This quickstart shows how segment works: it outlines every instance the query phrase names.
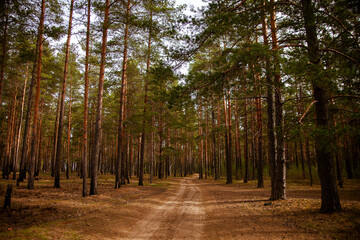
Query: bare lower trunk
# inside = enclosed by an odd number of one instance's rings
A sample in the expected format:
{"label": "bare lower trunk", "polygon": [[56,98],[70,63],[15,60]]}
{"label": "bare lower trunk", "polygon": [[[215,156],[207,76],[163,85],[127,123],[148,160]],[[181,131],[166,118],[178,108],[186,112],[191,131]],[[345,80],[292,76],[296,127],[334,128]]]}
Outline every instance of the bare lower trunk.
{"label": "bare lower trunk", "polygon": [[318,43],[314,7],[312,0],[301,0],[302,10],[305,25],[306,39],[308,46],[308,54],[311,65],[308,74],[313,87],[314,98],[316,102],[315,105],[317,128],[318,130],[315,136],[316,146],[315,144],[319,176],[321,184],[321,196],[322,202],[320,212],[332,213],[330,212],[341,211],[341,206],[336,183],[335,168],[334,159],[331,151],[332,139],[329,128],[327,102],[326,87],[322,78],[321,72],[325,70],[321,68],[320,61],[320,53]]}
{"label": "bare lower trunk", "polygon": [[40,92],[41,70],[42,63],[43,43],[44,22],[45,14],[45,0],[42,0],[41,14],[39,28],[39,39],[38,46],[39,44],[38,52],[36,72],[36,90],[34,106],[34,116],[32,133],[31,150],[31,154],[29,168],[28,186],[26,187],[29,189],[34,189],[34,175],[35,167],[36,149],[37,131],[38,113],[39,115],[38,110],[40,98]]}
{"label": "bare lower trunk", "polygon": [[248,155],[249,157],[248,150],[248,120],[247,113],[248,115],[247,108],[247,99],[245,99],[244,110],[245,111],[244,116],[244,156],[245,170],[244,179],[244,183],[247,183],[249,179],[249,160]]}
{"label": "bare lower trunk", "polygon": [[54,188],[60,188],[60,172],[61,164],[63,157],[63,146],[62,142],[63,128],[63,119],[64,117],[65,103],[66,85],[67,79],[68,63],[70,51],[71,32],[72,28],[72,19],[74,0],[72,0],[71,3],[70,12],[69,23],[67,40],[66,47],[65,59],[64,72],[62,83],[61,97],[59,113],[59,121],[58,126],[56,154],[55,166],[54,175],[55,176],[54,183]]}
{"label": "bare lower trunk", "polygon": [[97,188],[97,178],[98,164],[100,149],[101,140],[102,122],[102,118],[103,96],[104,81],[105,69],[106,54],[107,38],[107,33],[109,21],[110,4],[110,0],[106,0],[105,5],[105,17],[103,27],[103,34],[102,41],[101,56],[100,71],[98,89],[98,98],[96,116],[95,127],[94,144],[91,159],[91,176],[90,191],[90,195],[95,195],[98,193]]}
{"label": "bare lower trunk", "polygon": [[281,93],[282,83],[280,73],[280,64],[278,58],[277,51],[278,49],[277,28],[275,19],[276,17],[275,5],[274,0],[270,0],[271,8],[270,15],[271,25],[272,47],[275,52],[275,54],[273,58],[274,62],[274,68],[275,74],[274,78],[275,90],[275,120],[276,130],[277,146],[276,153],[277,169],[275,181],[276,181],[276,185],[275,189],[276,193],[275,199],[286,199],[286,161],[285,157],[284,124],[283,114],[282,97]]}
{"label": "bare lower trunk", "polygon": [[225,124],[228,129],[226,130],[225,135],[225,139],[226,159],[226,167],[227,179],[226,184],[231,184],[232,182],[232,155],[231,150],[232,146],[231,142],[232,138],[231,129],[231,114],[230,97],[229,92],[228,90],[227,95],[228,100],[226,102],[226,98],[224,95],[224,102]]}
{"label": "bare lower trunk", "polygon": [[310,152],[309,139],[310,138],[306,137],[305,142],[306,154],[307,158],[308,166],[310,181],[310,186],[313,186],[313,182],[311,162],[312,162],[311,159]]}
{"label": "bare lower trunk", "polygon": [[[141,137],[142,137],[141,147],[140,156],[140,167],[139,186],[143,186],[144,165],[145,144],[146,140],[146,134],[145,129],[147,121],[146,117],[148,101],[148,81],[147,77],[145,77],[144,96],[143,122]],[[151,9],[150,12],[150,25],[148,41],[147,65],[147,73],[149,73],[150,67],[151,48],[152,32],[152,28],[151,23],[152,25],[152,20],[153,14]],[[161,154],[161,149],[160,152]]]}
{"label": "bare lower trunk", "polygon": [[66,178],[69,179],[70,163],[70,149],[71,131],[71,114],[72,102],[71,86],[71,82],[69,83],[70,87],[69,92],[70,93],[69,100],[69,104],[68,121],[67,146],[67,163],[66,174]]}
{"label": "bare lower trunk", "polygon": [[201,99],[199,100],[198,111],[198,132],[199,138],[198,155],[199,157],[198,161],[199,175],[199,179],[203,179],[203,148],[202,131],[202,120],[201,122],[202,116],[202,110]]}
{"label": "bare lower trunk", "polygon": [[86,47],[85,68],[85,76],[84,83],[85,81],[84,102],[84,117],[83,142],[82,171],[83,185],[83,189],[82,193],[83,197],[87,196],[87,173],[88,151],[88,104],[89,82],[89,52],[90,32],[91,4],[91,0],[88,0],[87,17],[87,24],[86,43]]}
{"label": "bare lower trunk", "polygon": [[24,107],[25,98],[26,92],[26,88],[28,76],[28,65],[30,64],[27,64],[26,70],[25,81],[23,91],[21,106],[19,121],[18,131],[16,139],[15,154],[14,160],[13,179],[14,181],[16,178],[16,174],[18,165],[18,161],[20,146],[21,131],[22,127],[22,123]]}

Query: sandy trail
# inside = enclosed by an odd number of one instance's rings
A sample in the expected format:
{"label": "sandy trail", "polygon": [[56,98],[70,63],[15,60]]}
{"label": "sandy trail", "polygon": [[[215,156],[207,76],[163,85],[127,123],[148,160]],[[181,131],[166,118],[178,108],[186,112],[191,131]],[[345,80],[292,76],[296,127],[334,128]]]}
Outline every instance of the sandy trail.
{"label": "sandy trail", "polygon": [[268,193],[261,189],[246,190],[227,185],[222,185],[212,182],[207,182],[197,179],[197,175],[192,177],[185,178],[175,183],[175,189],[169,191],[165,194],[151,199],[146,200],[140,205],[147,210],[147,214],[131,227],[123,239],[319,239],[318,235],[314,233],[292,228],[287,226],[286,219],[283,219],[270,213],[264,214],[264,204],[268,198]]}
{"label": "sandy trail", "polygon": [[192,183],[193,179],[187,179],[189,178],[180,180],[179,186],[170,194],[168,198],[153,200],[153,206],[151,211],[133,227],[131,229],[129,233],[124,239],[200,239],[203,234],[203,221],[205,217],[205,212],[202,205],[202,194],[198,186]]}

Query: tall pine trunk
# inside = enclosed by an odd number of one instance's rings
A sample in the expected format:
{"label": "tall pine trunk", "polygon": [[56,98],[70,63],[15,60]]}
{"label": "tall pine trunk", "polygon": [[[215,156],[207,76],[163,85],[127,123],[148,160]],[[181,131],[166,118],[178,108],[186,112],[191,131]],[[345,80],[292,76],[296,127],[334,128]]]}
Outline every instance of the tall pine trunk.
{"label": "tall pine trunk", "polygon": [[241,156],[240,139],[239,119],[239,114],[238,101],[236,101],[235,104],[235,147],[236,165],[236,180],[240,180],[242,172]]}
{"label": "tall pine trunk", "polygon": [[123,146],[123,142],[125,131],[124,125],[126,114],[126,100],[127,78],[127,64],[128,46],[129,24],[130,12],[130,8],[131,0],[128,0],[126,10],[126,20],[124,36],[124,50],[123,55],[122,74],[122,78],[120,97],[119,123],[118,128],[118,145],[116,165],[115,188],[120,188],[121,184],[125,183],[124,176],[125,167]]}
{"label": "tall pine trunk", "polygon": [[248,143],[248,116],[247,105],[248,99],[245,98],[244,103],[244,162],[245,166],[244,179],[244,183],[247,183],[249,179],[249,162]]}
{"label": "tall pine trunk", "polygon": [[63,157],[63,144],[62,140],[63,130],[63,122],[65,105],[66,83],[67,81],[68,63],[70,51],[71,32],[72,28],[72,18],[73,12],[74,0],[71,0],[70,12],[68,32],[66,45],[65,60],[64,70],[64,74],[62,82],[62,87],[60,100],[59,117],[58,128],[57,139],[56,154],[54,174],[55,177],[54,182],[54,188],[60,188],[60,172],[61,164]]}
{"label": "tall pine trunk", "polygon": [[[270,168],[271,184],[271,194],[270,199],[276,199],[276,185],[277,161],[276,163],[277,155],[277,148],[276,150],[277,142],[276,134],[275,127],[276,129],[275,122],[275,97],[273,87],[274,89],[274,84],[271,77],[270,68],[270,58],[267,56],[265,59],[266,83],[267,83],[267,126],[268,148],[268,159]],[[263,0],[262,21],[262,28],[264,43],[267,47],[269,45],[267,23],[267,16],[265,13],[266,6],[266,2]]]}
{"label": "tall pine trunk", "polygon": [[43,42],[44,23],[45,13],[45,0],[42,0],[41,11],[40,22],[39,27],[38,52],[36,68],[36,89],[34,107],[34,113],[33,124],[31,144],[31,153],[29,167],[29,171],[28,184],[27,188],[30,189],[34,189],[34,180],[35,162],[36,154],[37,132],[37,125],[39,113],[39,109],[40,93],[41,71],[42,64]]}
{"label": "tall pine trunk", "polygon": [[216,128],[215,121],[215,113],[213,108],[212,111],[212,130],[213,128],[212,133],[213,150],[212,154],[213,158],[214,172],[214,178],[215,180],[219,180],[220,177],[219,176],[218,161],[216,149],[217,143],[216,145],[216,141],[215,126]]}
{"label": "tall pine trunk", "polygon": [[274,199],[286,199],[286,165],[285,152],[284,129],[283,108],[282,103],[281,87],[280,62],[279,64],[277,49],[278,51],[278,42],[277,35],[276,16],[275,5],[274,0],[270,0],[271,7],[270,12],[271,33],[272,39],[272,49],[276,52],[273,58],[274,66],[274,70],[275,100],[275,119],[277,144],[276,155],[276,175],[275,182],[276,180],[275,194]]}
{"label": "tall pine trunk", "polygon": [[[226,167],[227,179],[226,184],[232,184],[232,152],[231,150],[232,146],[231,142],[232,138],[231,129],[231,108],[230,103],[231,105],[229,91],[227,91],[227,95],[225,92],[224,101],[224,107],[225,127],[226,125],[227,129],[225,132],[225,139],[226,159]],[[226,100],[227,97],[227,102]]]}
{"label": "tall pine trunk", "polygon": [[69,179],[70,165],[70,149],[71,131],[71,115],[72,105],[71,82],[69,82],[69,104],[68,121],[68,127],[67,144],[67,161],[66,174],[66,178]]}
{"label": "tall pine trunk", "polygon": [[91,0],[88,0],[87,17],[87,23],[86,42],[86,46],[85,67],[85,73],[84,82],[85,86],[84,93],[84,109],[83,142],[82,171],[83,185],[83,189],[82,193],[83,197],[87,196],[87,175],[88,153],[88,105],[89,83],[89,50],[90,34],[91,4]]}
{"label": "tall pine trunk", "polygon": [[[140,163],[139,180],[139,186],[143,186],[144,165],[144,160],[146,141],[146,129],[147,117],[148,93],[148,76],[145,76],[144,97],[143,121],[142,125],[141,140],[140,160],[139,165]],[[152,25],[153,13],[151,9],[150,11],[150,24],[148,40],[147,59],[147,74],[149,74],[150,68],[151,47],[152,35]],[[161,145],[160,148],[161,149]],[[160,151],[161,154],[161,150]]]}
{"label": "tall pine trunk", "polygon": [[13,96],[14,96],[12,102],[11,106],[9,109],[8,119],[7,124],[7,130],[5,146],[5,155],[3,161],[3,178],[9,179],[10,171],[10,167],[11,151],[12,147],[13,129],[15,118],[15,113],[17,102],[17,88],[16,86]]}
{"label": "tall pine trunk", "polygon": [[202,134],[203,136],[202,129],[202,120],[201,122],[202,116],[202,110],[201,99],[200,97],[198,108],[198,132],[199,138],[198,155],[199,156],[198,163],[199,175],[199,179],[203,179],[203,145]]}
{"label": "tall pine trunk", "polygon": [[323,79],[321,71],[325,71],[321,68],[320,59],[320,53],[318,43],[317,30],[314,9],[314,4],[312,0],[301,0],[302,10],[306,35],[306,39],[308,47],[308,55],[310,63],[309,76],[311,82],[312,82],[314,98],[316,102],[315,104],[317,131],[315,137],[316,159],[317,157],[318,170],[321,186],[321,198],[322,202],[320,212],[329,213],[337,211],[341,211],[341,206],[336,183],[335,168],[334,160],[331,150],[331,140],[328,117],[327,99],[326,88],[327,88],[326,81]]}
{"label": "tall pine trunk", "polygon": [[103,32],[101,52],[100,74],[99,77],[97,105],[96,114],[95,127],[94,140],[94,144],[92,149],[91,164],[91,176],[90,191],[90,195],[96,195],[98,191],[97,190],[97,178],[98,164],[101,140],[102,122],[103,95],[104,82],[105,68],[106,55],[107,39],[107,34],[109,22],[110,0],[106,0],[105,5],[105,17],[103,25]]}
{"label": "tall pine trunk", "polygon": [[27,64],[25,78],[24,86],[23,91],[22,99],[21,104],[21,108],[20,113],[18,130],[16,139],[15,154],[14,158],[13,175],[13,180],[15,180],[17,171],[20,146],[21,132],[22,126],[22,122],[24,109],[24,105],[26,92],[26,88],[28,77],[28,68],[29,64]]}

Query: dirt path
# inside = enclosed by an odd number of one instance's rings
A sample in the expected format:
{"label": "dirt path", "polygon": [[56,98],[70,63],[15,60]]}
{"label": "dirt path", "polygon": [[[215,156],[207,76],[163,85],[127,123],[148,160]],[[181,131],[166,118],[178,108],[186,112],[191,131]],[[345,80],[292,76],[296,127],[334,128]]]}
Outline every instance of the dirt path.
{"label": "dirt path", "polygon": [[[64,216],[57,220],[39,224],[33,223],[30,228],[12,231],[12,235],[4,235],[6,239],[85,239],[89,240],[104,239],[251,239],[332,239],[330,232],[341,233],[341,239],[356,239],[360,222],[358,215],[360,204],[358,197],[354,198],[354,194],[358,191],[344,192],[344,198],[348,195],[353,197],[343,202],[344,212],[337,215],[326,215],[317,213],[320,201],[319,188],[301,190],[297,187],[288,191],[289,199],[285,201],[275,201],[268,205],[269,189],[255,189],[255,183],[228,185],[211,180],[199,180],[197,175],[191,177],[181,178],[170,178],[163,181],[171,185],[165,190],[160,191],[153,187],[126,186],[116,191],[109,189],[107,193],[89,197],[84,200],[78,197],[73,198],[86,202],[80,203],[72,202],[74,208],[72,212],[79,211],[76,207],[92,204],[101,203],[98,210],[84,214]],[[61,209],[71,209],[70,202],[62,200],[56,202],[51,209],[63,204]],[[130,191],[137,195],[128,201],[124,196],[126,191]]]}
{"label": "dirt path", "polygon": [[155,205],[147,216],[139,221],[129,232],[125,239],[200,239],[203,235],[203,221],[205,217],[205,213],[203,207],[203,198],[199,187],[192,183],[194,179],[182,179],[180,182],[178,187],[176,187],[174,192],[166,199],[161,199],[153,200],[152,204]]}
{"label": "dirt path", "polygon": [[167,197],[161,196],[144,203],[150,210],[145,217],[139,220],[129,231],[123,239],[319,239],[319,235],[288,227],[285,220],[270,213],[264,214],[264,205],[267,201],[267,192],[261,189],[252,189],[252,191],[246,191],[234,187],[201,181],[196,176],[189,178],[181,179],[179,183]]}

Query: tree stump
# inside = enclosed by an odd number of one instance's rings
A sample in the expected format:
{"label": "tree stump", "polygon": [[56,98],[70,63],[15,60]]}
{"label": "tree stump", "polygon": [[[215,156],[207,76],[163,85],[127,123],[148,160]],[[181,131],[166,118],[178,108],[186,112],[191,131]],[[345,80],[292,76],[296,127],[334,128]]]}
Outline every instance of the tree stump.
{"label": "tree stump", "polygon": [[3,209],[5,210],[8,206],[10,210],[11,208],[11,201],[12,185],[10,184],[7,185],[7,189],[6,191],[4,204]]}

